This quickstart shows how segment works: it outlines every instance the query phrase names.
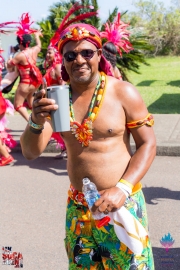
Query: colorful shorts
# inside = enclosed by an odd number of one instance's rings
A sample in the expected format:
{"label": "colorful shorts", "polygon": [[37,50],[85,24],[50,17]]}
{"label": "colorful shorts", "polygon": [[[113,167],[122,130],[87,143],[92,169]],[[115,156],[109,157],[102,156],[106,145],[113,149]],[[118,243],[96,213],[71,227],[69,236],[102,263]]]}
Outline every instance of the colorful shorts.
{"label": "colorful shorts", "polygon": [[[66,222],[66,232],[65,245],[69,261],[69,270],[81,269],[88,270],[94,269],[101,270],[134,270],[138,269],[149,270],[154,270],[154,264],[151,246],[149,238],[147,240],[146,246],[143,250],[142,254],[138,256],[133,254],[131,250],[120,241],[115,234],[113,225],[108,224],[100,228],[96,228],[96,221],[91,218],[91,214],[84,199],[84,195],[76,190],[71,185],[68,195]],[[142,190],[141,190],[126,199],[125,206],[130,212],[133,215],[138,219],[148,232],[148,229],[146,208]]]}

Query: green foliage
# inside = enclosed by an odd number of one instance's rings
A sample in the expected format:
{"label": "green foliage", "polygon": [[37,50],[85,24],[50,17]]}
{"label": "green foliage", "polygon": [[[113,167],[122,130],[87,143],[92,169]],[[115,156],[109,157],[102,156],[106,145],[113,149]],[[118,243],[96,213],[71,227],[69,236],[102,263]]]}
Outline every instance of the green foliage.
{"label": "green foliage", "polygon": [[68,209],[67,213],[67,217],[66,217],[68,222],[72,221],[73,217],[77,217],[78,216],[78,212],[75,206],[73,206],[69,209]]}
{"label": "green foliage", "polygon": [[119,242],[119,239],[118,239],[113,227],[111,227],[111,229],[109,231],[111,238],[111,242]]}
{"label": "green foliage", "polygon": [[79,265],[82,265],[82,269],[86,270],[90,270],[91,266],[95,265],[95,262],[94,262],[90,259],[89,254],[84,254],[82,255],[81,256],[81,257],[78,262]]}
{"label": "green foliage", "polygon": [[139,0],[139,1],[135,2],[136,12],[129,13],[127,17],[131,22],[131,24],[137,29],[141,29],[142,33],[149,37],[149,41],[153,48],[151,52],[154,56],[159,55],[169,55],[171,54],[176,55],[180,54],[180,34],[179,30],[180,24],[180,0],[175,0],[171,2],[175,4],[169,9],[165,8],[164,3],[160,2]]}
{"label": "green foliage", "polygon": [[71,245],[70,246],[72,250],[74,248],[77,237],[71,230],[68,230],[67,238],[67,242]]}
{"label": "green foliage", "polygon": [[97,266],[97,270],[104,270],[104,268],[103,264],[100,264],[100,262]]}
{"label": "green foliage", "polygon": [[129,269],[129,264],[131,257],[131,255],[119,250],[114,249],[110,251],[112,252],[111,253],[113,257],[113,259],[117,265],[120,265],[122,269],[127,270]]}
{"label": "green foliage", "polygon": [[77,264],[71,263],[69,267],[69,270],[77,270]]}
{"label": "green foliage", "polygon": [[93,235],[94,237],[98,243],[102,243],[106,242],[107,237],[108,239],[108,234],[106,234],[101,231],[96,229],[92,229],[93,231]]}
{"label": "green foliage", "polygon": [[42,30],[43,34],[43,38],[41,38],[42,48],[40,54],[39,52],[39,57],[41,58],[45,58],[45,55],[47,50],[48,44],[49,46],[50,39],[54,33],[54,31],[50,22],[51,21],[45,20],[42,21],[38,23],[40,27]]}

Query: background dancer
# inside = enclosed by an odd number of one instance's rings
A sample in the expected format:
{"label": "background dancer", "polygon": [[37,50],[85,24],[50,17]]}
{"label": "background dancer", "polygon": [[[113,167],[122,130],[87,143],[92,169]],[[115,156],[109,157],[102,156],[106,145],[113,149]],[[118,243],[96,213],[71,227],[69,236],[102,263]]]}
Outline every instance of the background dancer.
{"label": "background dancer", "polygon": [[122,77],[120,72],[116,65],[117,63],[117,50],[115,45],[111,42],[107,42],[103,45],[102,50],[102,52],[105,57],[110,63],[112,65],[112,69],[111,70],[114,77],[120,80],[122,80]]}
{"label": "background dancer", "polygon": [[[14,112],[14,108],[11,102],[3,97],[1,90],[2,72],[3,69],[5,65],[5,61],[2,55],[1,54],[3,51],[0,47],[0,166],[4,166],[9,164],[13,162],[14,160],[14,158],[8,153],[12,150],[9,149],[12,148],[16,146],[16,141],[14,141],[13,137],[9,134],[6,131],[7,122],[5,114],[8,113],[13,114]],[[10,22],[8,23],[4,23],[0,24],[0,28],[6,26],[10,24]],[[4,33],[9,32],[0,29],[0,33]]]}
{"label": "background dancer", "polygon": [[[44,67],[46,71],[46,72],[43,78],[43,81],[46,83],[47,87],[49,86],[58,85],[62,85],[66,83],[62,80],[61,72],[62,60],[62,59],[56,47],[52,45],[49,45],[47,51],[46,58],[44,63]],[[60,147],[61,151],[61,153],[55,157],[55,159],[59,159],[66,158],[67,156],[66,148],[63,140],[59,132],[53,132],[51,138],[57,141],[57,147]]]}
{"label": "background dancer", "polygon": [[17,143],[16,142],[10,134],[8,134],[6,130],[7,122],[5,114],[9,112],[12,116],[14,113],[14,108],[10,101],[6,99],[4,99],[1,92],[0,93],[0,166],[4,166],[12,163],[13,161],[14,163],[14,159],[10,153],[11,152],[10,148],[14,148],[15,147]]}
{"label": "background dancer", "polygon": [[[42,34],[40,30],[36,30],[30,29],[30,24],[31,26],[30,19],[28,13],[22,15],[19,29],[16,33],[17,35],[17,39],[19,46],[20,52],[15,55],[15,57],[7,62],[7,68],[11,68],[12,66],[16,66],[20,76],[20,81],[15,94],[14,101],[14,106],[15,110],[19,112],[27,122],[29,118],[29,114],[24,106],[24,101],[27,100],[28,106],[30,110],[32,108],[33,94],[39,87],[42,83],[42,76],[40,71],[36,65],[37,58],[38,54],[41,50],[41,44],[40,37]],[[31,35],[29,34],[34,34],[36,43],[36,46],[30,48],[31,39]],[[28,20],[28,25],[27,23]]]}
{"label": "background dancer", "polygon": [[122,52],[127,53],[128,53],[133,49],[132,45],[129,40],[130,32],[127,28],[129,27],[129,24],[125,24],[120,18],[120,14],[119,12],[117,16],[114,21],[115,22],[109,22],[105,23],[104,27],[104,31],[100,32],[101,37],[103,41],[105,41],[102,48],[102,52],[103,54],[110,63],[112,67],[111,71],[114,77],[120,80],[122,80],[122,76],[120,71],[117,66],[117,55],[118,53],[121,58],[122,56]]}

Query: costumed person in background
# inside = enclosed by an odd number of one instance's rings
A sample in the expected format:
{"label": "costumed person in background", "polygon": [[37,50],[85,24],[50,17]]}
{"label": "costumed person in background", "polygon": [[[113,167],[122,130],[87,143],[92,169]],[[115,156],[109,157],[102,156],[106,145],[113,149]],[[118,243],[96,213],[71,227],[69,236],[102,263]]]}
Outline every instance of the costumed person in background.
{"label": "costumed person in background", "polygon": [[[130,83],[118,80],[112,76],[110,64],[102,54],[102,42],[99,31],[91,25],[83,23],[77,23],[66,27],[60,34],[58,48],[63,57],[62,78],[70,83],[70,100],[71,130],[61,133],[66,145],[68,157],[67,162],[67,170],[71,185],[68,194],[66,218],[66,233],[65,244],[69,262],[69,268],[80,269],[92,269],[127,270],[132,269],[136,262],[136,269],[149,269],[154,270],[154,265],[151,245],[148,230],[147,212],[143,194],[141,181],[151,165],[156,154],[156,142],[152,126],[154,122],[153,117],[148,111],[137,89]],[[37,158],[45,149],[53,131],[51,122],[49,118],[51,112],[57,110],[58,106],[53,100],[45,97],[46,90],[42,89],[35,94],[31,118],[20,139],[23,155],[30,160]],[[125,207],[131,219],[128,232],[117,219],[111,219],[111,223],[105,224],[99,229],[97,225],[98,221],[93,219],[91,213],[102,213],[111,215]],[[101,197],[96,201],[90,210],[82,192],[82,180],[86,176],[96,185]],[[146,233],[142,238],[137,235],[137,220]],[[136,151],[132,154],[130,143],[130,131],[136,144]],[[142,247],[141,251],[135,253],[131,243],[137,241]],[[121,237],[127,235],[129,245],[125,244]],[[116,227],[123,232],[117,237],[115,229]]]}
{"label": "costumed person in background", "polygon": [[[11,135],[6,132],[6,128],[7,122],[5,114],[8,113],[12,115],[13,115],[14,111],[14,108],[12,104],[9,100],[5,99],[0,90],[0,166],[4,166],[12,163],[13,161],[14,163],[14,158],[8,153],[12,150],[9,149],[12,148],[16,146],[16,142],[13,139]],[[4,67],[4,63],[5,63],[4,59],[1,54],[3,51],[4,50],[0,49],[0,86],[1,84],[2,74],[2,70]]]}
{"label": "costumed person in background", "polygon": [[[62,80],[61,72],[62,58],[59,53],[56,47],[51,42],[51,45],[49,45],[47,50],[46,57],[44,64],[44,68],[46,71],[46,72],[43,78],[43,82],[47,84],[46,85],[47,87],[55,85],[62,85],[66,83]],[[67,156],[67,154],[65,144],[59,132],[53,132],[51,139],[52,139],[56,140],[57,144],[57,148],[59,148],[61,149],[61,153],[55,157],[55,159],[59,159],[66,158]]]}
{"label": "costumed person in background", "polygon": [[111,70],[114,77],[120,80],[122,80],[122,77],[120,72],[116,65],[117,63],[117,50],[115,45],[111,42],[107,42],[103,45],[102,50],[102,52],[105,57],[110,63],[112,65],[112,69]]}
{"label": "costumed person in background", "polygon": [[102,51],[102,52],[106,59],[111,63],[112,67],[111,71],[114,77],[120,80],[122,80],[122,76],[117,66],[117,52],[122,58],[122,52],[128,53],[133,49],[132,45],[129,41],[130,31],[126,29],[129,25],[130,24],[126,24],[120,20],[120,13],[118,13],[117,17],[113,23],[109,22],[105,23],[105,30],[102,32],[100,32],[101,38],[106,40],[107,41],[103,44]]}
{"label": "costumed person in background", "polygon": [[46,72],[43,78],[46,80],[47,86],[60,85],[65,84],[65,83],[62,79],[61,72],[62,58],[59,53],[57,49],[54,46],[50,45],[49,45],[47,49],[46,58],[44,64],[44,68],[46,71]]}
{"label": "costumed person in background", "polygon": [[[40,37],[42,34],[40,30],[36,30],[29,28],[33,22],[30,22],[30,18],[28,13],[24,13],[21,17],[19,24],[18,31],[16,32],[17,36],[17,40],[19,45],[20,52],[15,55],[15,57],[7,62],[7,68],[11,68],[12,66],[16,66],[20,76],[20,81],[15,94],[14,101],[14,106],[15,110],[19,112],[27,122],[29,118],[29,114],[24,106],[24,101],[27,100],[28,106],[30,110],[32,108],[33,96],[34,93],[39,87],[42,83],[42,76],[40,71],[36,65],[38,54],[41,50],[41,44]],[[35,38],[36,46],[30,47],[31,39],[31,34],[34,34]]]}
{"label": "costumed person in background", "polygon": [[[6,63],[6,68],[7,72],[3,79],[2,78],[1,87],[2,92],[6,94],[10,92],[13,88],[14,85],[18,79],[19,75],[19,72],[16,66],[12,66],[8,68]],[[19,44],[15,45],[17,46],[10,46],[9,51],[9,56],[8,60],[10,60],[16,55],[19,50]]]}

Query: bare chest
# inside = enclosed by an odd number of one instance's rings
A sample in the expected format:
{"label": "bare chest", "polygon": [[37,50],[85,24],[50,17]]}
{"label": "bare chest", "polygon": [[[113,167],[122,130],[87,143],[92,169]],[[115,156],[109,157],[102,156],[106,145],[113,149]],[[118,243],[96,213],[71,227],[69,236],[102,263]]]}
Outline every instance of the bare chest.
{"label": "bare chest", "polygon": [[[125,131],[125,122],[126,124],[125,114],[120,102],[118,100],[105,96],[102,105],[97,113],[96,117],[92,124],[93,138],[94,139],[104,139],[110,137],[122,135]],[[76,122],[80,125],[83,125],[85,121],[88,117],[89,107],[89,102],[81,100],[82,101],[77,101],[73,103],[74,121]],[[71,138],[71,133],[69,132],[65,132],[67,133],[62,134],[64,138],[68,139],[67,140]]]}

